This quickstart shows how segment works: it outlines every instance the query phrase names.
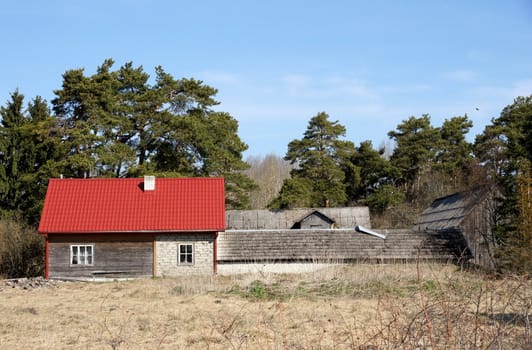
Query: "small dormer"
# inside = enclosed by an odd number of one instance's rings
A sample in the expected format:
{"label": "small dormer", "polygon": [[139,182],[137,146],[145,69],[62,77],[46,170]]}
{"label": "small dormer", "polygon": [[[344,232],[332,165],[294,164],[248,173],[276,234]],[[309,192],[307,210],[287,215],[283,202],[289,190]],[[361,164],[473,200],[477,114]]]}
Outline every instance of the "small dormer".
{"label": "small dormer", "polygon": [[329,229],[334,228],[335,220],[316,210],[314,210],[302,217],[301,219],[297,220],[291,228],[294,229]]}

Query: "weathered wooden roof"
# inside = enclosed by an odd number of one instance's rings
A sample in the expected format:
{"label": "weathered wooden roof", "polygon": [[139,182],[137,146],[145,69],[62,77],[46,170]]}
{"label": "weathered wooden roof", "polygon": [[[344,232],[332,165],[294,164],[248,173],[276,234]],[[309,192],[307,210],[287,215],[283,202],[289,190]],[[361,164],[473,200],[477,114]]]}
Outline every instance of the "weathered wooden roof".
{"label": "weathered wooden roof", "polygon": [[220,233],[218,237],[218,262],[223,263],[253,262],[300,261],[377,261],[382,262],[391,261],[439,260],[437,261],[455,260],[460,257],[468,256],[466,247],[461,232],[454,230],[435,233],[418,232],[411,230],[378,230],[385,235],[387,239],[383,239],[351,230],[332,230],[288,230],[228,231]]}
{"label": "weathered wooden roof", "polygon": [[335,222],[334,218],[330,218],[330,217],[320,212],[319,210],[314,209],[309,211],[308,211],[301,217],[297,219],[296,218],[295,224],[298,224],[313,216],[316,216],[325,222],[332,224]]}
{"label": "weathered wooden roof", "polygon": [[286,210],[230,210],[226,211],[226,215],[227,229],[246,230],[291,229],[298,221],[317,211],[333,221],[338,228],[353,228],[358,225],[360,225],[371,228],[369,211],[368,207],[345,207],[343,208],[313,208]]}
{"label": "weathered wooden roof", "polygon": [[487,187],[480,187],[472,190],[458,193],[437,199],[420,215],[417,223],[415,223],[413,229],[418,231],[431,230],[437,230],[461,227],[465,218],[475,205],[479,204],[491,195],[491,189]]}

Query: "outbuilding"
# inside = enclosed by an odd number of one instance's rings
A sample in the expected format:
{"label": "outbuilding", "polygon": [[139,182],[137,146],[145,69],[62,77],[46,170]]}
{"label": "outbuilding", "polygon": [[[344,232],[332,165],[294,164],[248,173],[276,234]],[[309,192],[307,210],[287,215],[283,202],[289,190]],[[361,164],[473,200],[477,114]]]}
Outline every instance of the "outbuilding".
{"label": "outbuilding", "polygon": [[172,276],[188,274],[208,274],[216,272],[216,248],[218,233],[225,230],[225,205],[224,180],[220,178],[179,178],[167,179],[148,176],[142,178],[120,179],[50,179],[38,232],[46,237],[46,278],[71,278]]}
{"label": "outbuilding", "polygon": [[496,187],[488,186],[480,186],[464,192],[457,193],[437,199],[423,212],[413,228],[416,231],[438,233],[456,231],[463,236],[471,255],[471,263],[492,270],[495,266],[495,254],[496,240],[492,227],[494,226],[498,201],[502,196]]}

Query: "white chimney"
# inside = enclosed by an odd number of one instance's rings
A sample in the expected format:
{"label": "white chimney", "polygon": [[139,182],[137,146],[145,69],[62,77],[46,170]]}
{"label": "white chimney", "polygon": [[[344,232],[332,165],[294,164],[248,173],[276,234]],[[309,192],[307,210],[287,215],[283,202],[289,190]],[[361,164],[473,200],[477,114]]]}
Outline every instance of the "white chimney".
{"label": "white chimney", "polygon": [[155,176],[144,176],[144,191],[154,191],[155,189]]}

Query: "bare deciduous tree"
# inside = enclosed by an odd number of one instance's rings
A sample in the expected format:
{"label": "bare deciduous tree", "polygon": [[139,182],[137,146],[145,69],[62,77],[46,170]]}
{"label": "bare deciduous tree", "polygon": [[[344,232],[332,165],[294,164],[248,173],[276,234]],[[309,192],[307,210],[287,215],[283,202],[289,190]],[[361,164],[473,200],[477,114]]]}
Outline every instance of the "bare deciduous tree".
{"label": "bare deciduous tree", "polygon": [[277,196],[284,180],[290,177],[290,172],[293,167],[290,163],[279,156],[274,154],[269,154],[265,156],[251,156],[246,159],[246,161],[251,167],[245,172],[259,187],[259,189],[251,195],[251,208],[256,209],[263,209]]}

